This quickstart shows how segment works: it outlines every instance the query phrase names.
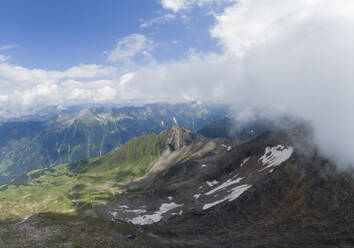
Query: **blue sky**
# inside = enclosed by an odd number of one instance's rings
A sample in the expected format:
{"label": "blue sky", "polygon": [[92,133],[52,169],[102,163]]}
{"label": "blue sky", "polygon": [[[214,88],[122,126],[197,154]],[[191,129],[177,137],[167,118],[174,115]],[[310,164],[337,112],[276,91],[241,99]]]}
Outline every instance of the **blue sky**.
{"label": "blue sky", "polygon": [[[200,52],[215,51],[219,49],[215,40],[210,37],[209,29],[215,18],[200,8],[195,8],[188,10],[183,19],[181,14],[176,14],[173,10],[165,9],[159,0],[104,0],[74,0],[54,0],[50,1],[44,0],[29,1],[25,0],[1,0],[0,5],[1,12],[0,19],[0,46],[13,45],[18,46],[1,53],[11,56],[10,62],[29,68],[42,68],[48,70],[62,70],[78,64],[99,64],[108,65],[107,56],[104,52],[112,50],[118,40],[133,33],[142,34],[152,39],[156,46],[151,52],[155,59],[161,62],[183,57],[192,48]],[[140,27],[142,23],[163,17],[165,15],[173,15],[175,19],[162,23],[156,22],[145,28]]]}

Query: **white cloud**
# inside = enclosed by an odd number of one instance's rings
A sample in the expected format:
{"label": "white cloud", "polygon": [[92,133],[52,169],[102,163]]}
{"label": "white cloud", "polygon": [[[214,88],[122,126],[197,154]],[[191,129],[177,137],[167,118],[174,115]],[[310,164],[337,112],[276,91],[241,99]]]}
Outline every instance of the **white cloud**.
{"label": "white cloud", "polygon": [[164,14],[164,15],[156,17],[148,21],[144,22],[140,25],[140,28],[146,28],[152,26],[156,24],[164,24],[171,21],[176,19],[176,15],[172,14]]}
{"label": "white cloud", "polygon": [[128,83],[134,78],[135,74],[136,73],[127,73],[123,75],[122,75],[120,79],[120,83],[123,87],[124,86]]}
{"label": "white cloud", "polygon": [[24,114],[33,113],[37,109],[47,105],[55,101],[58,101],[58,96],[54,93],[58,91],[58,86],[54,84],[49,85],[47,84],[40,84],[30,89],[22,90],[15,90],[8,98],[8,111],[10,111],[12,116],[20,115]]}
{"label": "white cloud", "polygon": [[96,102],[108,102],[114,100],[117,94],[116,90],[113,88],[109,86],[105,86],[102,88],[98,88],[97,90],[97,94],[95,94],[93,101]]}
{"label": "white cloud", "polygon": [[[335,7],[338,3],[332,4],[327,0],[324,1],[316,0],[282,1],[278,0],[272,1],[250,0],[239,0],[237,4],[227,9],[221,14],[216,17],[217,25],[210,31],[213,37],[219,39],[220,43],[227,49],[238,54],[244,53],[246,49],[251,49],[255,46],[264,44],[269,41],[277,39],[279,35],[283,35],[287,28],[293,29],[304,25],[307,20],[314,22],[317,17],[321,18],[320,14],[327,19],[334,17],[326,7]],[[348,3],[348,0],[343,1]]]}
{"label": "white cloud", "polygon": [[85,65],[75,66],[67,70],[62,73],[62,78],[94,78],[107,76],[112,74],[116,72],[117,68],[110,66],[105,66],[92,64],[90,65]]}
{"label": "white cloud", "polygon": [[9,58],[10,57],[0,54],[0,63],[7,61]]}
{"label": "white cloud", "polygon": [[154,49],[155,45],[155,44],[152,40],[141,34],[132,34],[118,40],[117,43],[116,47],[111,51],[107,53],[108,55],[108,60],[112,62],[120,62],[127,63],[131,62],[134,57],[138,55],[142,55],[144,52],[148,52]]}
{"label": "white cloud", "polygon": [[7,102],[8,100],[8,95],[6,94],[0,94],[0,103]]}
{"label": "white cloud", "polygon": [[9,116],[15,116],[34,113],[45,106],[52,105],[72,105],[90,102],[93,103],[100,103],[115,102],[118,96],[117,92],[121,87],[119,81],[105,80],[87,81],[83,82],[72,80],[66,80],[60,83],[50,84],[45,83],[34,85],[32,88],[15,90],[8,95],[4,94],[0,94],[0,104],[7,103],[8,113]]}
{"label": "white cloud", "polygon": [[234,61],[232,56],[223,56],[216,54],[203,55],[192,53],[187,60],[171,62],[167,64],[156,64],[146,67],[140,67],[125,85],[125,91],[132,99],[136,98],[149,100],[164,101],[179,101],[204,99],[205,101],[222,99],[226,96],[221,93],[228,90],[226,87],[233,77],[236,70],[233,63]]}
{"label": "white cloud", "polygon": [[161,0],[161,5],[162,3],[163,8],[171,10],[176,13],[180,11],[192,8],[194,6],[205,7],[203,6],[209,5],[222,6],[227,3],[231,3],[236,1],[234,0]]}
{"label": "white cloud", "polygon": [[5,107],[9,116],[14,116],[34,113],[39,109],[48,105],[62,104],[64,105],[88,102],[95,102],[112,101],[115,94],[116,89],[108,88],[115,85],[114,81],[102,78],[114,78],[117,70],[117,68],[111,66],[93,65],[83,65],[75,66],[63,71],[48,71],[41,69],[29,69],[21,66],[13,65],[6,63],[0,63],[0,107]]}
{"label": "white cloud", "polygon": [[0,46],[0,51],[8,50],[14,48],[18,47],[16,46],[18,45],[3,45],[5,46]]}
{"label": "white cloud", "polygon": [[24,67],[3,63],[0,66],[0,79],[7,80],[20,83],[18,85],[23,85],[43,83],[54,83],[66,78],[92,78],[108,76],[114,73],[117,69],[114,67],[109,66],[93,65],[85,65],[75,66],[65,71],[48,71],[41,69],[29,69]]}
{"label": "white cloud", "polygon": [[192,3],[192,1],[184,0],[161,0],[161,3],[164,8],[169,9],[175,12],[178,12],[179,10],[189,8]]}

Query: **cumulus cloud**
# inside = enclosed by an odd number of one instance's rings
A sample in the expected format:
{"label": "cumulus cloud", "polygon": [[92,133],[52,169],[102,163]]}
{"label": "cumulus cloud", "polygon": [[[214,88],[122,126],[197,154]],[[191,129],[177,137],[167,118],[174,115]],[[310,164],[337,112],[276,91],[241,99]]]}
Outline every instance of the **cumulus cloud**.
{"label": "cumulus cloud", "polygon": [[152,51],[156,45],[152,40],[141,34],[134,33],[136,34],[131,34],[125,37],[118,40],[115,48],[111,52],[107,52],[109,61],[114,62],[132,63],[132,59],[137,56],[140,55],[150,56],[150,51]]}
{"label": "cumulus cloud", "polygon": [[[75,66],[63,71],[49,71],[41,69],[30,69],[20,66],[4,63],[0,63],[0,107],[6,108],[8,116],[14,116],[34,113],[39,109],[47,105],[63,104],[64,105],[81,103],[86,102],[96,102],[111,101],[115,94],[115,89],[110,89],[109,86],[114,84],[112,79],[108,80],[100,79],[108,77],[113,78],[118,68],[110,66],[94,65],[83,65]],[[2,115],[6,114],[2,111]]]}
{"label": "cumulus cloud", "polygon": [[114,102],[118,96],[117,91],[122,88],[122,87],[119,81],[107,80],[98,80],[81,82],[70,79],[62,82],[49,84],[45,83],[35,85],[31,88],[16,90],[7,95],[0,95],[0,104],[6,103],[7,105],[8,115],[12,116],[16,116],[35,113],[45,106],[52,105],[72,105],[90,102],[91,103],[101,103]]}

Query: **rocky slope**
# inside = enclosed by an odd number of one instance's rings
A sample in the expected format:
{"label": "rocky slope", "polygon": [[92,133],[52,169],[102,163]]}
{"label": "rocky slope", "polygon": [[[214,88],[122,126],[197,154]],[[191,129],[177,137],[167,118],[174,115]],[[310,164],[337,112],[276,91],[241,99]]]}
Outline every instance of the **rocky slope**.
{"label": "rocky slope", "polygon": [[203,153],[197,152],[186,160],[178,161],[145,184],[138,186],[139,193],[120,198],[109,204],[108,211],[113,219],[119,221],[124,220],[144,227],[146,231],[152,232],[164,238],[189,242],[201,247],[353,247],[354,215],[351,210],[354,206],[354,181],[351,171],[337,171],[335,165],[319,155],[308,140],[311,132],[302,126],[289,131],[282,131],[267,133],[249,142],[241,144],[228,143],[224,140],[212,140],[213,148]]}
{"label": "rocky slope", "polygon": [[13,248],[46,248],[50,247],[67,248],[77,248],[120,247],[124,248],[157,247],[180,247],[170,242],[168,243],[158,238],[143,233],[133,226],[128,224],[109,222],[99,219],[90,217],[84,218],[80,218],[72,215],[68,215],[49,213],[41,213],[32,216],[25,220],[10,220],[0,221],[0,247]]}

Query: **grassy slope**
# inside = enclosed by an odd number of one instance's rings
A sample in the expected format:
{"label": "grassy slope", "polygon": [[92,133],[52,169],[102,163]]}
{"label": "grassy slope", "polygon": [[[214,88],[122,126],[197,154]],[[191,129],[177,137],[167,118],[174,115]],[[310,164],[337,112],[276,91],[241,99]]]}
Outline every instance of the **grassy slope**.
{"label": "grassy slope", "polygon": [[95,203],[113,199],[120,190],[119,184],[143,176],[150,170],[153,161],[159,157],[165,147],[167,135],[163,134],[158,135],[154,134],[130,140],[122,147],[103,156],[90,159],[71,164],[64,164],[55,166],[51,168],[34,170],[15,180],[11,184],[0,186],[0,219],[29,216],[28,215],[40,212],[73,212],[74,207],[80,213],[91,209],[93,201]]}

